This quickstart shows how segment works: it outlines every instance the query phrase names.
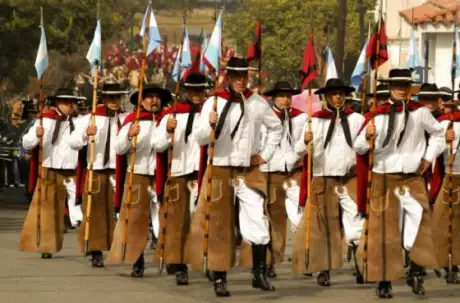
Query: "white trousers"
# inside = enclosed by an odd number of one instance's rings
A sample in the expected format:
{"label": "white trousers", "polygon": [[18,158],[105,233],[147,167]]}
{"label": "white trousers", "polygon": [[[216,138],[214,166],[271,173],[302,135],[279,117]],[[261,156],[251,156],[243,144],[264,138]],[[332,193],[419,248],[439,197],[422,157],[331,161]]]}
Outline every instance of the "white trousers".
{"label": "white trousers", "polygon": [[256,191],[248,187],[242,178],[238,178],[234,187],[234,195],[238,198],[240,211],[239,212],[240,231],[244,240],[250,244],[261,245],[266,245],[270,242],[269,223],[268,217],[264,213],[264,198]]}
{"label": "white trousers", "polygon": [[403,245],[404,249],[410,251],[416,239],[420,225],[422,220],[423,212],[423,208],[418,201],[417,201],[410,195],[409,188],[405,187],[400,188],[396,188],[394,191],[395,196],[397,197],[400,203],[399,229],[402,234],[403,241]]}
{"label": "white trousers", "polygon": [[346,187],[339,188],[335,187],[335,192],[338,197],[340,206],[342,211],[342,224],[344,229],[344,233],[348,243],[358,244],[363,230],[365,219],[358,216],[358,208],[356,203],[350,196]]}
{"label": "white trousers", "polygon": [[76,205],[76,186],[74,178],[70,178],[68,182],[64,181],[64,186],[66,187],[67,195],[67,200],[69,211],[69,215],[70,221],[72,226],[77,227],[78,223],[83,221],[83,215],[81,207],[81,205]]}
{"label": "white trousers", "polygon": [[301,220],[303,213],[299,207],[300,187],[295,180],[291,180],[291,186],[289,186],[285,183],[283,187],[286,192],[285,204],[287,216],[291,224],[291,230],[295,233]]}
{"label": "white trousers", "polygon": [[150,204],[151,218],[152,226],[154,234],[157,239],[159,238],[159,233],[160,225],[159,214],[160,206],[156,192],[150,185],[148,189],[148,190],[150,198]]}

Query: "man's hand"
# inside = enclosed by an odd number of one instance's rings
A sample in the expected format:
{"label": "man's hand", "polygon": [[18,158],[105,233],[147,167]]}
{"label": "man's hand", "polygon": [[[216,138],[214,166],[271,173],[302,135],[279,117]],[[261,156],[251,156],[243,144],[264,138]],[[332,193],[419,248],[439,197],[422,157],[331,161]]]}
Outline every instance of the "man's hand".
{"label": "man's hand", "polygon": [[128,133],[128,137],[133,138],[131,137],[137,136],[140,132],[140,125],[136,123],[132,123],[130,127]]}
{"label": "man's hand", "polygon": [[259,154],[258,154],[251,156],[251,160],[250,161],[252,166],[256,166],[267,163]]}
{"label": "man's hand", "polygon": [[448,128],[446,132],[446,142],[449,143],[453,142],[455,138],[455,132],[453,128]]}
{"label": "man's hand", "polygon": [[173,118],[169,118],[167,122],[167,132],[172,133],[174,132],[177,126],[177,120]]}
{"label": "man's hand", "polygon": [[97,128],[96,125],[90,125],[87,129],[86,134],[89,136],[95,136],[97,132]]}
{"label": "man's hand", "polygon": [[215,126],[216,126],[218,120],[218,116],[217,112],[213,111],[211,111],[209,117],[209,121],[210,125],[214,127]]}
{"label": "man's hand", "polygon": [[313,140],[313,133],[311,131],[307,131],[305,134],[304,139],[305,143],[307,144]]}
{"label": "man's hand", "polygon": [[373,136],[375,135],[376,129],[375,125],[371,124],[369,124],[366,129],[366,139],[368,140]]}
{"label": "man's hand", "polygon": [[427,169],[431,166],[431,162],[428,161],[424,159],[422,159],[422,161],[417,171],[417,172],[419,175],[423,175]]}
{"label": "man's hand", "polygon": [[43,136],[44,132],[44,128],[39,126],[36,128],[36,134],[38,138],[41,138]]}

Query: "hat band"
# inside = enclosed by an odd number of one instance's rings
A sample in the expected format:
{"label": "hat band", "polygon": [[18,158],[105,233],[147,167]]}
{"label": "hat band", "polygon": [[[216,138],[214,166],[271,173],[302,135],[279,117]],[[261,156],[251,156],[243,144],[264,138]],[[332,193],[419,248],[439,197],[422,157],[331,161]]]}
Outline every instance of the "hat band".
{"label": "hat band", "polygon": [[440,92],[437,94],[444,96],[450,96],[453,94],[451,93],[446,92],[442,91],[438,91]]}
{"label": "hat band", "polygon": [[209,85],[206,83],[184,83],[184,86],[187,87],[206,87]]}
{"label": "hat band", "polygon": [[388,90],[380,90],[376,91],[376,94],[388,94],[391,92]]}
{"label": "hat band", "polygon": [[418,96],[419,95],[443,95],[439,93],[441,92],[437,92],[433,91],[434,92],[426,91],[422,91],[424,92],[419,92]]}
{"label": "hat band", "polygon": [[54,97],[57,99],[64,99],[81,100],[86,100],[86,98],[78,96],[72,95],[58,95]]}
{"label": "hat band", "polygon": [[233,71],[247,71],[250,69],[247,67],[228,67],[227,65],[226,70]]}
{"label": "hat band", "polygon": [[391,78],[385,79],[383,80],[392,81],[412,81],[412,78],[408,77],[393,77]]}
{"label": "hat band", "polygon": [[114,95],[129,94],[129,92],[127,91],[101,91],[101,94],[110,95]]}

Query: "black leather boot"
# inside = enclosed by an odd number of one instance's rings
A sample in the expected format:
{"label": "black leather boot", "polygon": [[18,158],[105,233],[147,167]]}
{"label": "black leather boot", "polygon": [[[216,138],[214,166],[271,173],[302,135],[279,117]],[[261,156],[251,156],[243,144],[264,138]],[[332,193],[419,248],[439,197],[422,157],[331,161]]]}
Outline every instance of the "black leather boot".
{"label": "black leather boot", "polygon": [[275,287],[271,285],[267,278],[266,271],[266,261],[267,245],[254,245],[253,243],[252,247],[253,267],[252,271],[253,277],[252,284],[253,288],[258,288],[264,291],[274,291]]}
{"label": "black leather boot", "polygon": [[93,251],[92,253],[91,251],[92,260],[91,258],[91,263],[92,267],[94,267],[99,268],[104,267],[103,259],[103,255],[101,251]]}
{"label": "black leather boot", "polygon": [[176,266],[176,264],[169,264],[167,265],[166,266],[166,271],[168,275],[175,275],[176,271],[177,271]]}
{"label": "black leather boot", "polygon": [[357,252],[358,246],[354,244],[353,243],[352,248],[354,261],[355,265],[356,273],[356,283],[359,284],[363,284],[365,283],[364,278],[359,269],[359,268],[357,260]]}
{"label": "black leather boot", "polygon": [[187,285],[189,284],[188,275],[188,269],[187,265],[183,264],[177,264],[175,265],[176,269],[175,275],[176,277],[176,285],[180,286],[183,285]]}
{"label": "black leather boot", "polygon": [[144,273],[144,256],[142,253],[136,262],[133,266],[133,267],[131,275],[132,277],[139,278],[143,277]]}
{"label": "black leather boot", "polygon": [[317,279],[317,281],[318,285],[326,287],[328,287],[331,285],[330,280],[330,275],[329,271],[321,271],[318,276]]}
{"label": "black leather boot", "polygon": [[44,259],[50,259],[52,258],[52,254],[50,253],[41,253],[41,258]]}
{"label": "black leather boot", "polygon": [[423,286],[424,281],[422,276],[424,271],[423,267],[411,261],[409,272],[407,277],[406,280],[407,285],[411,286],[412,287],[412,291],[414,294],[421,295],[425,295],[425,290]]}
{"label": "black leather boot", "polygon": [[382,281],[378,283],[378,288],[376,289],[376,293],[379,298],[386,299],[391,299],[393,296],[391,282],[387,281]]}
{"label": "black leather boot", "polygon": [[453,266],[452,270],[450,273],[447,267],[445,270],[446,272],[445,280],[446,279],[447,284],[460,284],[460,279],[458,276],[459,270],[458,266]]}
{"label": "black leather boot", "polygon": [[226,272],[213,272],[208,276],[213,277],[213,282],[215,293],[217,297],[229,297],[230,293],[227,287],[227,285]]}
{"label": "black leather boot", "polygon": [[267,267],[267,276],[271,278],[276,278],[277,276],[275,269],[275,266],[272,264]]}

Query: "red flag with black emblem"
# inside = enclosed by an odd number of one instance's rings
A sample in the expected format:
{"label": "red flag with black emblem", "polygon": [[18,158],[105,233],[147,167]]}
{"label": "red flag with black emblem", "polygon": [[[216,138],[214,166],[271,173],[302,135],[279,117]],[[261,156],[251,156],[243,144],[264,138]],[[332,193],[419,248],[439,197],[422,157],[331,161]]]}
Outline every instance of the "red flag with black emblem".
{"label": "red flag with black emblem", "polygon": [[256,25],[255,32],[253,33],[253,37],[252,41],[249,46],[247,53],[247,61],[249,62],[255,60],[260,60],[261,56],[261,35],[262,25],[261,20],[259,20]]}
{"label": "red flag with black emblem", "polygon": [[313,33],[311,33],[308,43],[305,49],[304,54],[301,70],[299,71],[301,78],[301,88],[302,90],[306,88],[308,84],[318,76],[318,74],[316,62],[316,58],[313,39]]}
{"label": "red flag with black emblem", "polygon": [[[370,65],[373,70],[385,63],[389,59],[387,47],[388,40],[386,34],[385,23],[383,19],[382,14],[380,14],[380,21],[381,22],[377,23],[375,29],[370,38],[366,50],[366,57],[369,58]],[[378,51],[377,48],[377,41],[378,43]],[[381,24],[379,28],[379,23]]]}

